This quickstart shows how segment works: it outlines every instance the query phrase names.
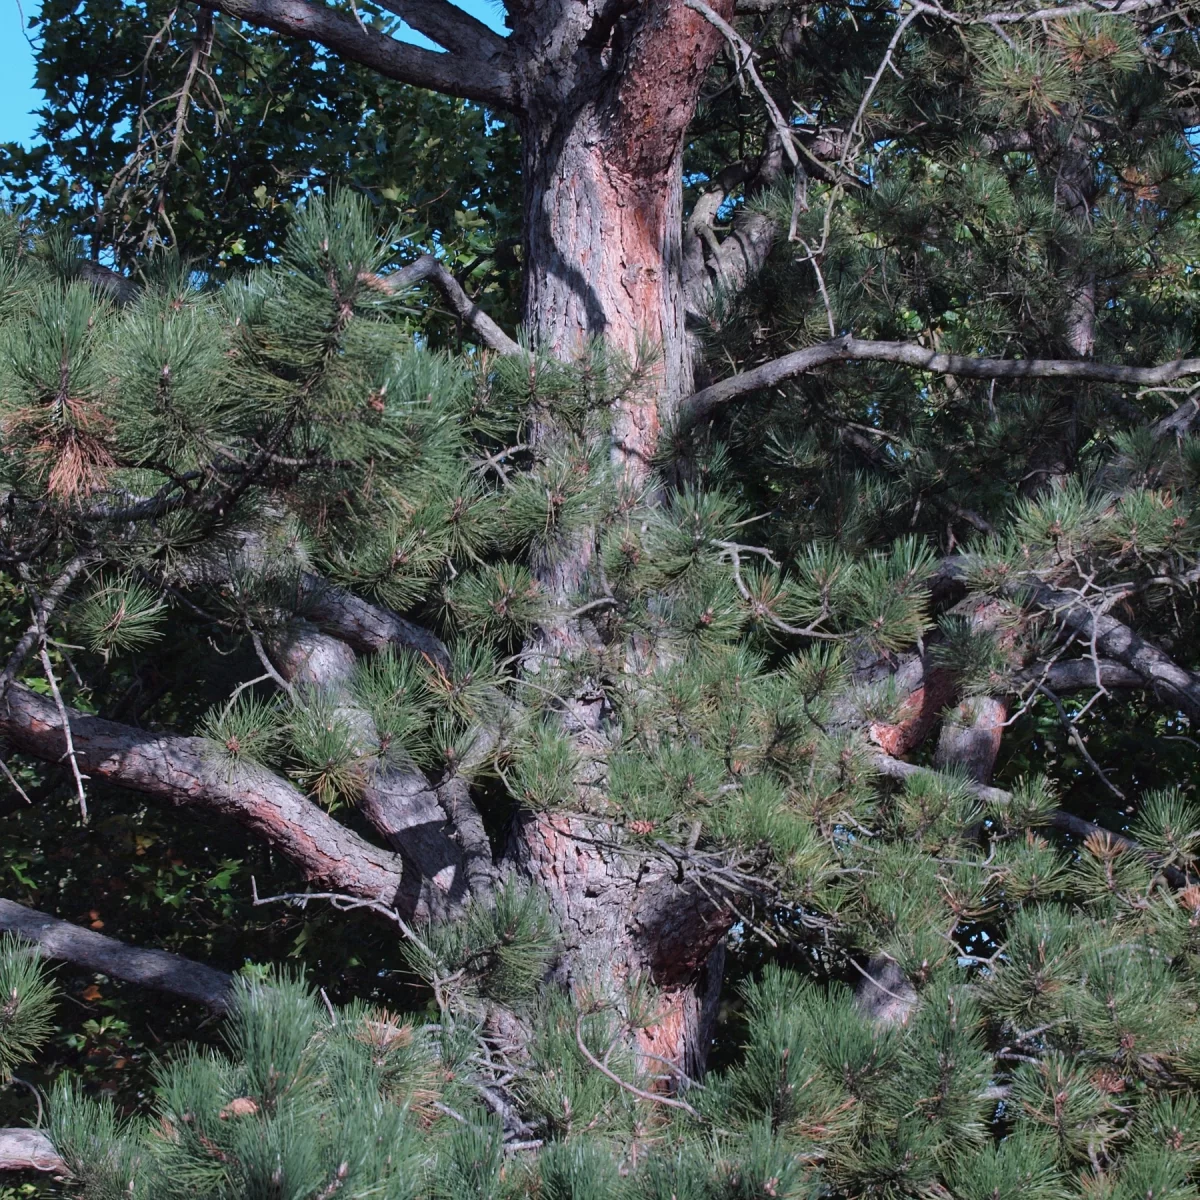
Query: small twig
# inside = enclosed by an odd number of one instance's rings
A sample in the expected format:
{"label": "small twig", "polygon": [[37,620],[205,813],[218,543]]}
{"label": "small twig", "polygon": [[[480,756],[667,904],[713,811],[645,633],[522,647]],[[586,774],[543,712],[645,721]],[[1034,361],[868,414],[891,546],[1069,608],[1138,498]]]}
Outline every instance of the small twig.
{"label": "small twig", "polygon": [[[820,640],[835,641],[844,640],[844,636],[821,631],[818,627],[828,614],[825,610],[804,628],[797,627],[785,622],[771,611],[769,607],[754,599],[742,577],[740,554],[744,551],[765,552],[730,542],[715,541],[714,544],[722,548],[719,559],[729,559],[736,588],[741,596],[752,608],[755,614],[782,632],[793,636],[808,637]],[[775,565],[774,560],[767,555],[768,559]]]}
{"label": "small twig", "polygon": [[596,610],[617,607],[618,603],[614,597],[601,597],[584,604],[566,614],[566,619],[574,619]]}
{"label": "small twig", "polygon": [[877,989],[898,1002],[908,1005],[912,1003],[912,998],[900,996],[886,987],[862,967],[858,963],[852,956],[847,956],[848,961],[859,973]]}
{"label": "small twig", "polygon": [[891,65],[892,56],[908,27],[921,11],[921,7],[914,6],[898,24],[886,49],[883,58],[874,74],[871,78],[846,136],[841,161],[841,166],[847,166],[850,160],[857,151],[856,143],[861,133],[860,127],[872,98],[885,72]]}
{"label": "small twig", "polygon": [[23,799],[27,805],[32,805],[32,801],[10,770],[3,758],[0,758],[0,769],[3,773],[11,785]]}
{"label": "small twig", "polygon": [[519,443],[501,450],[492,455],[486,455],[477,461],[476,468],[483,475],[489,468],[494,469],[506,487],[511,487],[512,483],[507,471],[503,465],[504,460],[519,452],[530,449],[529,443]]}
{"label": "small twig", "polygon": [[831,338],[836,338],[837,334],[836,324],[831,301],[820,265],[818,255],[820,248],[814,248],[803,238],[796,234],[788,240],[797,242],[803,247],[806,253],[806,259],[799,261],[807,261],[811,263],[826,313],[828,330]]}
{"label": "small twig", "polygon": [[[34,595],[34,620],[25,631],[8,659],[4,669],[0,674],[0,700],[4,696],[8,687],[46,629],[50,617],[65,593],[83,569],[92,559],[92,555],[79,555],[70,561],[62,573],[50,587],[40,601]],[[22,569],[21,573],[28,587],[28,569]]]}
{"label": "small twig", "polygon": [[326,990],[323,987],[319,989],[319,994],[327,1010],[330,1017],[332,1026],[337,1028],[338,1022],[335,1010],[327,994]]}
{"label": "small twig", "polygon": [[295,704],[298,699],[294,687],[282,677],[271,662],[265,651],[261,638],[253,626],[247,623],[247,628],[253,643],[255,651],[269,678],[273,680],[288,696]]}
{"label": "small twig", "polygon": [[34,1128],[41,1128],[44,1120],[44,1110],[42,1097],[40,1089],[33,1084],[15,1075],[9,1075],[10,1082],[25,1088],[32,1094],[37,1105],[37,1116]]}
{"label": "small twig", "polygon": [[694,1087],[698,1088],[702,1086],[679,1067],[663,1056],[639,1049],[634,1052],[640,1057],[657,1062],[666,1067],[671,1073],[679,1078],[689,1089]]}
{"label": "small twig", "polygon": [[584,1018],[582,1014],[577,1020],[575,1030],[578,1048],[592,1066],[620,1087],[639,1098],[649,1102],[683,1110],[696,1119],[700,1119],[700,1114],[689,1104],[685,1101],[671,1097],[658,1095],[642,1090],[624,1080],[593,1055],[587,1047],[582,1036],[582,1023]]}
{"label": "small twig", "polygon": [[365,899],[342,893],[323,892],[288,893],[267,897],[260,897],[257,892],[256,878],[251,875],[252,906],[257,907],[275,903],[286,903],[303,908],[312,900],[328,901],[337,911],[352,911],[365,908],[378,912],[394,922],[405,936],[427,955],[431,961],[435,961],[435,957],[429,947],[415,932],[394,907],[388,905],[380,899],[376,900]]}
{"label": "small twig", "polygon": [[722,34],[733,50],[738,73],[744,70],[762,99],[770,119],[780,136],[783,147],[793,167],[799,168],[799,159],[792,129],[760,77],[756,67],[753,48],[718,14],[702,0],[684,0],[685,6],[698,13]]}
{"label": "small twig", "polygon": [[1087,749],[1075,723],[1067,713],[1058,696],[1042,683],[1035,684],[1036,690],[1051,700],[1070,739],[1088,764],[1107,789],[1119,800],[1126,801],[1126,796],[1108,777]]}
{"label": "small twig", "polygon": [[84,781],[87,777],[81,773],[78,763],[67,711],[43,640],[43,644],[39,653],[45,676],[49,684],[62,724],[66,746],[64,757],[70,760],[79,802],[82,824],[88,824],[88,812]]}
{"label": "small twig", "polygon": [[255,685],[270,680],[274,680],[274,676],[270,674],[264,674],[240,684],[233,690],[224,707],[222,714],[222,720],[228,716],[237,698],[242,692]]}

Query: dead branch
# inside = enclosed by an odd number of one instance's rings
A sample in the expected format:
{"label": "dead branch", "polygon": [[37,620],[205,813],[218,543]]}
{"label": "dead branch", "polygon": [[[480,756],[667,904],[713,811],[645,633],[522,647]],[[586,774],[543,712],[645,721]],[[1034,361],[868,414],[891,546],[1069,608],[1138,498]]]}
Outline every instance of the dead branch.
{"label": "dead branch", "polygon": [[43,642],[39,655],[58,713],[65,742],[65,751],[63,757],[70,761],[79,803],[82,823],[87,824],[88,812],[84,781],[87,777],[81,772],[73,740],[68,712],[63,700],[53,668],[46,648],[43,633]]}
{"label": "dead branch", "polygon": [[8,659],[4,669],[0,674],[0,700],[2,702],[8,687],[37,643],[50,618],[65,594],[80,573],[94,558],[90,555],[79,555],[72,559],[40,600],[34,603],[35,613],[34,619],[22,635]]}
{"label": "dead branch", "polygon": [[590,1052],[585,1043],[582,1034],[582,1022],[584,1018],[582,1014],[577,1020],[575,1030],[577,1046],[590,1065],[624,1090],[647,1102],[683,1110],[693,1117],[699,1120],[699,1113],[686,1101],[673,1097],[647,1092],[624,1080]]}

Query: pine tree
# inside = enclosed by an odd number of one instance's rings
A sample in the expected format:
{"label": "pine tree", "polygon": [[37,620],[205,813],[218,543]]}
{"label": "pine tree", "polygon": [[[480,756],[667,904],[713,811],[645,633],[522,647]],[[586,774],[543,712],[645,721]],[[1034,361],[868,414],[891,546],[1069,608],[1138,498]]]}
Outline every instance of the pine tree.
{"label": "pine tree", "polygon": [[[84,270],[68,236],[9,213],[0,234],[2,561],[25,612],[0,683],[11,780],[58,769],[86,820],[111,784],[239,824],[296,868],[295,904],[369,909],[396,931],[395,959],[428,988],[430,1012],[410,1015],[323,1004],[301,978],[268,973],[204,988],[177,961],[157,982],[225,1010],[227,1053],[167,1060],[150,1110],[131,1119],[64,1086],[52,1096],[50,1136],[80,1194],[701,1196],[1111,1194],[1192,1196],[1195,1176],[1195,953],[1200,819],[1190,769],[1161,778],[1158,738],[1188,746],[1200,699],[1193,603],[1198,561],[1192,275],[1196,178],[1186,134],[1193,36],[1178,12],[990,14],[970,8],[811,12],[755,2],[733,36],[733,8],[696,2],[554,26],[584,64],[573,111],[550,105],[562,76],[521,77],[529,206],[526,330],[505,334],[433,257],[403,264],[412,239],[349,190],[312,194],[271,259],[243,278],[216,280],[165,252],[140,262],[136,289]],[[672,222],[684,132],[677,112],[617,149],[623,126],[584,85],[592,68],[645,84],[661,38],[688,33],[695,54],[645,102],[691,105],[715,62],[689,152],[699,163],[735,148],[726,120],[773,104],[762,158],[708,178],[684,233],[664,223],[663,274],[637,282],[632,225],[592,246],[549,200],[603,200],[614,170]],[[137,656],[167,656],[194,642],[209,646],[163,729],[105,719]],[[513,3],[511,47],[459,24],[442,36],[488,50],[489,71],[455,86],[517,105],[501,70],[553,18]],[[25,950],[10,944],[13,1064],[35,1044],[42,983]],[[432,281],[484,348],[455,355],[435,350],[412,288]],[[726,943],[748,960],[788,947],[790,963],[748,972],[709,1073]],[[99,952],[56,926],[55,953],[95,965]],[[1119,723],[1136,720],[1150,744],[1115,762]],[[561,291],[581,261],[599,315]],[[855,19],[864,27],[855,57],[822,54]],[[1041,741],[1006,763],[1000,752],[1031,727]],[[0,922],[25,929],[29,914],[5,904]],[[436,26],[442,6],[400,5]],[[113,974],[145,978],[110,949]]]}

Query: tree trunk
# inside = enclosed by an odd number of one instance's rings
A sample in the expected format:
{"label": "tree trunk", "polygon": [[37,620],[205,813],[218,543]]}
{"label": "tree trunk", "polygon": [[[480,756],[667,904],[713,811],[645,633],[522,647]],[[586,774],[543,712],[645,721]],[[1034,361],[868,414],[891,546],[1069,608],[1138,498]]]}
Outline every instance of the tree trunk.
{"label": "tree trunk", "polygon": [[[559,962],[558,979],[578,997],[602,997],[619,1005],[625,989],[636,981],[649,979],[659,991],[659,1006],[653,1023],[637,1032],[638,1049],[667,1060],[695,1079],[703,1072],[716,1015],[724,963],[723,938],[732,923],[732,914],[693,883],[677,879],[678,865],[664,855],[631,853],[631,847],[618,845],[620,833],[600,823],[562,815],[538,815],[520,821],[510,852],[525,876],[554,900],[563,929],[563,952]],[[654,1074],[662,1073],[651,1058],[648,1064]]]}
{"label": "tree trunk", "polygon": [[[628,480],[639,485],[648,479],[661,429],[692,389],[693,371],[685,321],[682,236],[682,151],[703,78],[722,43],[717,29],[680,0],[552,0],[548,3],[509,4],[517,59],[527,64],[519,80],[524,140],[526,269],[524,311],[528,331],[539,349],[568,360],[596,336],[633,360],[651,353],[655,365],[645,384],[619,400],[613,423],[613,459]],[[528,816],[519,822],[509,852],[524,875],[550,895],[562,920],[566,946],[559,973],[576,994],[598,993],[617,1000],[630,980],[648,975],[662,992],[659,1020],[637,1036],[642,1050],[695,1074],[702,1070],[716,1007],[729,915],[676,875],[678,867],[664,855],[635,856],[611,848],[621,831],[565,817]],[[590,766],[584,788],[603,787],[605,745],[600,704],[578,697],[564,705],[563,722]],[[560,611],[586,580],[594,538],[584,534],[543,564],[538,575]],[[569,652],[595,636],[573,620],[545,630],[528,656],[534,665],[550,651]],[[717,0],[711,7],[729,20],[733,0]],[[552,413],[543,436],[555,437]]]}
{"label": "tree trunk", "polygon": [[[562,0],[545,4],[514,5],[514,40],[527,67],[521,79],[524,147],[526,264],[524,314],[528,329],[541,348],[566,358],[596,335],[632,357],[646,346],[658,357],[653,385],[621,403],[614,429],[615,450],[635,479],[645,477],[663,421],[692,389],[692,362],[685,329],[682,235],[682,149],[705,73],[721,46],[721,35],[706,19],[678,0],[653,0],[639,4],[594,0]],[[732,0],[714,0],[713,10],[731,19]]]}

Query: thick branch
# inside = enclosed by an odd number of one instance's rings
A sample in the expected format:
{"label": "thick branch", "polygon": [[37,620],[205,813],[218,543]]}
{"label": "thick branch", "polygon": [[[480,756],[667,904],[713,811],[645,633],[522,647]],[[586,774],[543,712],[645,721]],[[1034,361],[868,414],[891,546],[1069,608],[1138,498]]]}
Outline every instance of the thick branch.
{"label": "thick branch", "polygon": [[1093,662],[1091,658],[1080,658],[1051,664],[1047,667],[1032,666],[1021,672],[1014,682],[1019,686],[1041,683],[1056,693],[1095,690],[1099,688],[1136,688],[1149,686],[1145,677],[1133,669],[1115,661],[1101,659]]}
{"label": "thick branch", "polygon": [[445,669],[450,663],[448,649],[435,634],[385,608],[375,605],[314,575],[306,574],[300,580],[302,608],[305,617],[324,631],[333,635],[360,653],[378,652],[389,646],[401,647],[424,657]]}
{"label": "thick branch", "polygon": [[1190,432],[1200,413],[1200,398],[1192,396],[1171,413],[1157,421],[1150,427],[1152,436],[1157,440],[1169,437],[1182,438]]}
{"label": "thick branch", "polygon": [[1169,656],[1108,613],[1096,612],[1089,601],[1072,592],[1045,585],[1032,590],[1032,597],[1038,605],[1049,611],[1057,623],[1078,633],[1086,643],[1094,642],[1098,652],[1135,672],[1161,696],[1186,709],[1194,716],[1200,714],[1200,676],[1179,666]]}
{"label": "thick branch", "polygon": [[25,1128],[0,1128],[0,1172],[27,1172],[32,1171],[66,1175],[68,1171],[67,1165],[57,1153],[48,1137],[37,1129]]}
{"label": "thick branch", "polygon": [[431,282],[441,291],[447,302],[457,315],[473,332],[483,345],[503,355],[513,355],[521,352],[520,344],[507,335],[496,322],[474,303],[442,263],[432,255],[426,254],[399,270],[382,278],[392,291],[400,291],[421,282]]}
{"label": "thick branch", "polygon": [[1200,359],[1180,359],[1150,367],[1135,367],[1082,360],[1004,359],[943,354],[912,343],[864,340],[849,335],[802,349],[712,385],[683,402],[679,415],[684,428],[703,420],[723,404],[747,394],[769,388],[833,362],[872,361],[892,363],[939,374],[980,379],[1007,379],[1058,378],[1137,386],[1162,386],[1186,375],[1200,374]]}
{"label": "thick branch", "polygon": [[[309,880],[341,892],[392,902],[401,889],[404,868],[398,855],[378,848],[337,822],[285,780],[258,766],[229,763],[212,743],[200,738],[162,735],[68,710],[76,754],[81,768],[94,778],[237,822],[295,864]],[[53,763],[62,759],[66,745],[54,703],[15,683],[0,706],[0,731],[13,749]]]}
{"label": "thick branch", "polygon": [[356,660],[352,650],[343,642],[300,623],[292,628],[286,641],[275,648],[274,656],[284,677],[291,683],[320,689],[337,701],[339,715],[350,725],[361,758],[364,775],[359,807],[369,822],[413,869],[399,906],[405,914],[425,909],[442,916],[466,901],[471,890],[483,895],[494,881],[489,850],[484,871],[476,870],[475,859],[464,852],[480,819],[463,785],[463,795],[443,796],[443,789],[436,789],[401,747],[381,751],[379,734],[371,715],[358,704],[349,687]]}
{"label": "thick branch", "polygon": [[165,951],[138,948],[39,912],[0,897],[0,931],[14,933],[37,944],[45,955],[120,980],[151,988],[202,1004],[216,1012],[228,1011],[233,976],[209,966]]}
{"label": "thick branch", "polygon": [[[409,84],[511,110],[515,104],[515,92],[507,66],[499,52],[486,58],[442,53],[403,43],[363,24],[350,15],[308,0],[204,0],[204,4],[233,18],[320,43],[344,57],[374,69],[384,76]],[[408,6],[411,11],[432,9],[431,3],[419,1]],[[448,26],[442,32],[452,36]]]}
{"label": "thick branch", "polygon": [[504,54],[506,47],[505,39],[467,12],[446,0],[381,0],[381,6],[399,16],[407,24],[449,51],[483,60]]}

